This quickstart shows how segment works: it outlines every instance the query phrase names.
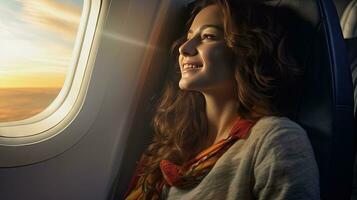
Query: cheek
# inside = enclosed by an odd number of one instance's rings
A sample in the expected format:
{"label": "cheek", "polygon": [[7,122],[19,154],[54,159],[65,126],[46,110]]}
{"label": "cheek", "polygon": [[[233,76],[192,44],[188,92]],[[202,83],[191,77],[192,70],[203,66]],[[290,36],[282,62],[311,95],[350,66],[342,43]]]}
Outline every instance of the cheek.
{"label": "cheek", "polygon": [[212,46],[211,47],[206,49],[207,50],[202,49],[202,59],[204,63],[207,68],[207,70],[218,71],[227,71],[227,70],[231,71],[233,63],[233,52],[225,46],[221,45]]}

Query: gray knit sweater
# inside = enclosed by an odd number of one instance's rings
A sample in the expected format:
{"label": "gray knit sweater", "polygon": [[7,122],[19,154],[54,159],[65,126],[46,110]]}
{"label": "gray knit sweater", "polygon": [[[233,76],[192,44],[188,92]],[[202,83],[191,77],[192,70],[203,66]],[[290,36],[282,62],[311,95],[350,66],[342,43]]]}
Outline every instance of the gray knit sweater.
{"label": "gray knit sweater", "polygon": [[284,117],[264,117],[255,124],[252,129],[248,138],[239,140],[228,149],[216,163],[210,172],[198,185],[193,188],[184,190],[174,187],[169,188],[164,188],[163,199],[198,200],[218,200],[222,199],[239,200],[315,200],[320,199],[319,188],[318,168],[315,160],[311,145],[305,131],[299,125]]}

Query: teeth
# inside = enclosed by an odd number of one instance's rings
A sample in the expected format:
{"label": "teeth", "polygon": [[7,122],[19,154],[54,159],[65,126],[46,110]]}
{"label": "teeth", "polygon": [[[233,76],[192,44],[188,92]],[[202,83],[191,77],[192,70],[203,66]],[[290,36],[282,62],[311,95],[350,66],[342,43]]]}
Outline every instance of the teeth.
{"label": "teeth", "polygon": [[196,68],[199,66],[192,64],[184,64],[183,68],[186,69],[192,68]]}

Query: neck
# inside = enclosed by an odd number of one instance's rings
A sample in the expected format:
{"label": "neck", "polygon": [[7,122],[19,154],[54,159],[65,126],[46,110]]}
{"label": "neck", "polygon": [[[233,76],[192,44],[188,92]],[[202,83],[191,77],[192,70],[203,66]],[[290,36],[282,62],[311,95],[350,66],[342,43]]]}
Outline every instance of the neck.
{"label": "neck", "polygon": [[206,111],[208,123],[208,133],[210,137],[209,142],[211,144],[215,143],[222,139],[226,138],[229,134],[232,126],[234,122],[238,116],[237,111],[237,103],[233,93],[228,90],[222,90],[215,93],[212,92],[208,93],[203,93],[206,101]]}

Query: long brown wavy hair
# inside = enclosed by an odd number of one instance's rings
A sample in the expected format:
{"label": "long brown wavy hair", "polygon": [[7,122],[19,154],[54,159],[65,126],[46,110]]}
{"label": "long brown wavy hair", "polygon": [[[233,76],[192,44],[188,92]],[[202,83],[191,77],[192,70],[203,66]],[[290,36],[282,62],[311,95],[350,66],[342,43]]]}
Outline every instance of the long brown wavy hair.
{"label": "long brown wavy hair", "polygon": [[[272,7],[252,3],[226,0],[198,0],[195,4],[186,28],[188,30],[196,14],[206,6],[216,4],[222,12],[224,17],[224,29],[227,46],[235,53],[235,64],[232,68],[236,79],[237,113],[241,118],[250,119],[265,116],[285,116],[291,112],[294,97],[289,90],[296,88],[303,73],[287,50],[287,37],[283,27],[279,22]],[[143,169],[139,175],[146,177],[151,174],[152,180],[146,179],[151,187],[146,189],[147,193],[146,200],[150,198],[156,192],[155,185],[163,179],[159,166],[160,160],[167,159],[176,164],[181,165],[198,154],[202,149],[204,143],[208,137],[208,129],[204,98],[201,92],[181,90],[178,85],[181,76],[178,64],[178,48],[185,40],[180,39],[173,44],[171,56],[174,67],[169,68],[169,75],[163,91],[156,108],[156,112],[152,123],[155,132],[152,143],[142,156]]]}

